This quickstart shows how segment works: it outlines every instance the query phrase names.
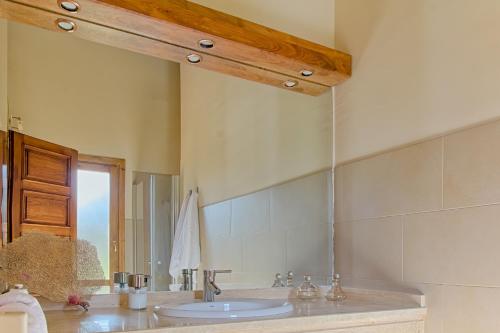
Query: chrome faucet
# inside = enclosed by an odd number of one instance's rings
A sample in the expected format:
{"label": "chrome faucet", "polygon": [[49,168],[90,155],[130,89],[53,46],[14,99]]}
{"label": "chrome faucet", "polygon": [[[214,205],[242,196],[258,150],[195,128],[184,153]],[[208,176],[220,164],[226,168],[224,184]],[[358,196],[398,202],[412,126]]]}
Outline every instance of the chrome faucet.
{"label": "chrome faucet", "polygon": [[206,302],[214,302],[214,296],[217,295],[221,294],[221,290],[219,288],[215,283],[216,272],[217,273],[230,273],[233,271],[231,270],[204,270],[204,278],[203,301]]}
{"label": "chrome faucet", "polygon": [[294,275],[292,271],[288,271],[287,275],[286,286],[287,287],[294,287],[293,283],[293,279]]}

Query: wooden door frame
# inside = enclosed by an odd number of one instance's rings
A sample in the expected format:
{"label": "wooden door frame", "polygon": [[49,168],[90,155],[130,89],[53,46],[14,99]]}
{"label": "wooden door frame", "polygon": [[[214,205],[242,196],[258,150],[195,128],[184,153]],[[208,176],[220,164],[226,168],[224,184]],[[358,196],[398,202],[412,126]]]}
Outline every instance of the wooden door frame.
{"label": "wooden door frame", "polygon": [[[104,171],[110,173],[112,190],[111,189],[110,208],[110,219],[117,219],[117,225],[111,224],[110,236],[118,235],[117,245],[118,247],[118,271],[124,271],[125,261],[125,159],[106,157],[84,154],[78,154],[78,170],[82,167],[86,170]],[[114,253],[114,247],[112,244],[112,239],[110,239],[109,252]],[[113,260],[110,256],[110,268],[117,264],[111,261]],[[112,276],[110,276],[110,280],[112,281]]]}
{"label": "wooden door frame", "polygon": [[7,221],[7,213],[8,209],[7,202],[7,194],[4,190],[4,184],[8,184],[8,178],[6,174],[4,179],[3,169],[7,166],[8,161],[7,160],[8,153],[7,148],[7,135],[8,135],[6,131],[0,130],[0,246],[6,245],[8,238],[8,234],[6,231],[8,230]]}

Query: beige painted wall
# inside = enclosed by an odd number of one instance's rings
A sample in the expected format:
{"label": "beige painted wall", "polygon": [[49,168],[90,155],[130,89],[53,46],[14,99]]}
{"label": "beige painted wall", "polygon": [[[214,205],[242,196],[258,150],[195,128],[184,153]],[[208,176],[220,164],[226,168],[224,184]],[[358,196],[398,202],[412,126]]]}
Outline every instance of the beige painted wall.
{"label": "beige painted wall", "polygon": [[295,1],[284,0],[191,0],[193,2],[236,16],[306,39],[328,46],[334,46],[334,24],[335,0],[314,0],[313,2],[306,0]]}
{"label": "beige painted wall", "polygon": [[[499,148],[500,136],[500,96],[497,92],[500,78],[498,31],[500,26],[500,3],[495,0],[419,0],[336,0],[336,34],[338,47],[352,53],[354,61],[354,77],[336,89],[336,152],[339,165],[335,171],[335,266],[349,284],[382,287],[392,286],[417,288],[426,294],[429,311],[425,333],[442,333],[499,332],[500,274],[497,263],[500,249],[498,245],[500,204]],[[390,149],[404,144],[404,148]]]}
{"label": "beige painted wall", "polygon": [[[181,172],[184,191],[199,185],[201,206],[225,200],[330,167],[332,158],[332,98],[330,92],[318,97],[310,97],[196,68],[190,65],[181,65],[181,152]],[[256,0],[220,1],[199,0],[198,3],[273,27],[327,45],[333,45],[334,2],[330,0],[317,0],[313,2],[277,0],[273,1]]]}
{"label": "beige painted wall", "polygon": [[500,77],[498,32],[500,28],[500,3],[496,0],[437,0],[336,0],[336,47],[352,54],[354,63],[352,78],[336,89],[336,151],[338,163],[410,142],[419,140],[500,116],[500,96],[497,91]]}
{"label": "beige painted wall", "polygon": [[131,197],[132,171],[139,171],[166,174],[178,174],[180,159],[180,112],[179,65],[169,62],[86,41],[67,35],[55,33],[15,23],[9,23],[8,39],[8,87],[10,114],[23,117],[24,133],[76,149],[82,153],[122,158],[126,158],[126,218],[131,217]]}

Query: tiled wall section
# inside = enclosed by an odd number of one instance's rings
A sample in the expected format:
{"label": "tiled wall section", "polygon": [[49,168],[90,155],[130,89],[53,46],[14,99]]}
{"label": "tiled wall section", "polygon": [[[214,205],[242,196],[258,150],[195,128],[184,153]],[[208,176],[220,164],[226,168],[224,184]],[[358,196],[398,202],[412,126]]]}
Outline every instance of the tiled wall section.
{"label": "tiled wall section", "polygon": [[329,275],[331,271],[333,247],[332,226],[332,208],[331,172],[324,171],[244,196],[200,208],[202,268],[233,269],[233,274],[221,274],[216,279],[227,288],[235,288],[270,287],[277,272],[284,274],[291,269],[298,277],[308,273],[319,278]]}
{"label": "tiled wall section", "polygon": [[392,285],[416,288],[426,293],[429,309],[426,333],[445,333],[500,332],[500,317],[498,313],[500,300],[500,120],[490,123],[337,167],[335,179],[335,258],[336,268],[351,284],[376,285],[382,286]]}

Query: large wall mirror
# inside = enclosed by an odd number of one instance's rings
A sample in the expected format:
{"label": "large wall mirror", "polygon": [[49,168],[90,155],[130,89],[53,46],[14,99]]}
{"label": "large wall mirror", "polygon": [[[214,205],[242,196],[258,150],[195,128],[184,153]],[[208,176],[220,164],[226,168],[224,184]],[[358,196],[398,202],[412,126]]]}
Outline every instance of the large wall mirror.
{"label": "large wall mirror", "polygon": [[[2,95],[0,124],[9,137],[8,164],[25,171],[11,174],[6,192],[13,194],[9,216],[2,221],[10,232],[4,235],[4,240],[14,239],[28,232],[51,232],[60,236],[86,239],[96,246],[105,275],[103,285],[110,284],[113,272],[120,271],[151,274],[153,290],[170,290],[181,282],[168,273],[177,219],[182,201],[190,191],[198,191],[201,260],[200,269],[231,269],[233,273],[219,276],[218,281],[222,288],[248,288],[271,287],[276,273],[294,272],[296,279],[308,273],[320,282],[326,281],[332,270],[333,236],[331,163],[332,159],[332,93],[310,97],[196,68],[149,57],[12,22],[1,21],[0,76]],[[74,205],[69,198],[77,198]]]}

